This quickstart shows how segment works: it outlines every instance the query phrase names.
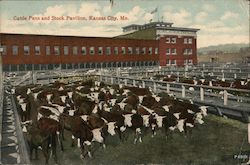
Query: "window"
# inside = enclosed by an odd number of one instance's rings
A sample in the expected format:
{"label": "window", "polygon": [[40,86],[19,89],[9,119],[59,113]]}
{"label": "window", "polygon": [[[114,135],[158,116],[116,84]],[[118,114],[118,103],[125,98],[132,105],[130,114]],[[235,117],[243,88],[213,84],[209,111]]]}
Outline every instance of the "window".
{"label": "window", "polygon": [[71,51],[73,51],[73,55],[78,55],[78,47],[77,46],[73,46],[73,50]]}
{"label": "window", "polygon": [[176,38],[171,38],[171,43],[175,44],[176,42]]}
{"label": "window", "polygon": [[7,53],[7,49],[6,45],[2,45],[3,50],[2,55],[6,55]]}
{"label": "window", "polygon": [[185,59],[184,61],[184,65],[187,65],[188,63],[188,59]]}
{"label": "window", "polygon": [[146,48],[144,48],[146,47],[142,48],[142,54],[146,54]]}
{"label": "window", "polygon": [[81,53],[82,55],[86,55],[86,47],[82,47],[81,49]]}
{"label": "window", "polygon": [[136,54],[139,55],[140,53],[140,48],[138,47],[136,47]]}
{"label": "window", "polygon": [[106,55],[110,55],[111,53],[111,48],[110,47],[106,47]]}
{"label": "window", "polygon": [[90,47],[89,53],[91,54],[89,55],[94,55],[95,54],[95,50],[94,47]]}
{"label": "window", "polygon": [[133,54],[133,50],[132,47],[128,47],[128,54],[131,54],[129,55]]}
{"label": "window", "polygon": [[50,55],[50,46],[46,46],[46,55]]}
{"label": "window", "polygon": [[172,60],[171,63],[172,65],[176,65],[176,60]]}
{"label": "window", "polygon": [[192,55],[192,49],[184,49],[184,55]]}
{"label": "window", "polygon": [[183,54],[186,55],[188,54],[188,49],[184,49],[184,50]]}
{"label": "window", "polygon": [[191,55],[192,53],[192,49],[188,49],[188,54]]}
{"label": "window", "polygon": [[170,55],[170,53],[171,49],[169,48],[167,48],[166,51],[166,55]]}
{"label": "window", "polygon": [[188,42],[188,38],[184,38],[184,44],[187,44]]}
{"label": "window", "polygon": [[40,55],[41,51],[40,53],[40,46],[35,46],[35,55]]}
{"label": "window", "polygon": [[30,50],[29,46],[24,46],[24,55],[29,55],[30,54]]}
{"label": "window", "polygon": [[171,60],[169,59],[166,60],[166,65],[170,65],[171,64]]}
{"label": "window", "polygon": [[188,44],[192,44],[192,38],[189,38],[188,40]]}
{"label": "window", "polygon": [[59,46],[54,46],[54,54],[56,55],[60,55],[60,51]]}
{"label": "window", "polygon": [[169,37],[166,38],[166,43],[170,43],[171,38]]}
{"label": "window", "polygon": [[98,54],[101,55],[103,54],[103,47],[98,47]]}
{"label": "window", "polygon": [[64,46],[64,55],[68,55],[69,53],[69,47],[68,46]]}
{"label": "window", "polygon": [[114,54],[117,55],[119,54],[118,47],[114,47]]}
{"label": "window", "polygon": [[18,46],[14,45],[12,47],[12,55],[17,55],[18,53]]}
{"label": "window", "polygon": [[191,59],[189,59],[188,62],[189,64],[193,64],[193,60]]}
{"label": "window", "polygon": [[155,54],[158,55],[158,48],[155,48]]}
{"label": "window", "polygon": [[152,53],[152,48],[151,46],[148,50],[148,54],[151,55]]}
{"label": "window", "polygon": [[176,55],[176,49],[174,47],[172,50],[172,54],[175,55]]}
{"label": "window", "polygon": [[126,54],[126,50],[125,47],[122,47],[122,54],[125,55]]}

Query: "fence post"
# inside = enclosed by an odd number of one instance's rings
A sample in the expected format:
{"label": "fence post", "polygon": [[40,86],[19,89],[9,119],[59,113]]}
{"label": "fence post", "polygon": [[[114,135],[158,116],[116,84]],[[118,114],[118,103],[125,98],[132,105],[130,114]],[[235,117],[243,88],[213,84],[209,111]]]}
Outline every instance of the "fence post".
{"label": "fence post", "polygon": [[167,93],[170,93],[170,84],[167,84]]}
{"label": "fence post", "polygon": [[125,86],[127,86],[127,79],[124,79]]}
{"label": "fence post", "polygon": [[238,78],[237,77],[237,74],[235,72],[234,74],[234,79]]}
{"label": "fence post", "polygon": [[179,72],[177,72],[177,82],[179,82]]}
{"label": "fence post", "polygon": [[133,81],[133,85],[135,88],[136,84],[135,80],[133,80]]}
{"label": "fence post", "polygon": [[99,77],[99,81],[102,82],[102,77],[103,79],[102,75],[102,73]]}
{"label": "fence post", "polygon": [[186,86],[182,85],[182,97],[185,98],[185,87]]}
{"label": "fence post", "polygon": [[108,77],[106,75],[105,80],[106,84],[108,81]]}
{"label": "fence post", "polygon": [[224,90],[224,105],[228,105],[228,94],[226,90]]}
{"label": "fence post", "polygon": [[145,81],[142,81],[142,88],[145,88]]}
{"label": "fence post", "polygon": [[120,77],[117,77],[118,82],[117,80],[118,84],[120,84]]}
{"label": "fence post", "polygon": [[114,84],[114,79],[115,78],[111,77],[111,84]]}
{"label": "fence post", "polygon": [[204,77],[204,71],[202,71],[202,77]]}
{"label": "fence post", "polygon": [[153,89],[155,93],[156,91],[156,83],[154,81],[153,85]]}
{"label": "fence post", "polygon": [[200,87],[200,100],[203,101],[204,101],[204,88],[202,87]]}

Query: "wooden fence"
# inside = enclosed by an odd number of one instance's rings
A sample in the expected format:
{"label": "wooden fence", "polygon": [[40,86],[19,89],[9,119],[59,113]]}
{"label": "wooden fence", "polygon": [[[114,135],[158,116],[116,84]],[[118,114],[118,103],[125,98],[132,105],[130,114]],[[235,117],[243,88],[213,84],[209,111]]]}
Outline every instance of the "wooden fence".
{"label": "wooden fence", "polygon": [[[249,122],[250,110],[250,91],[248,90],[228,88],[216,87],[207,86],[203,85],[195,85],[189,84],[168,82],[149,80],[143,79],[139,79],[127,77],[121,77],[105,75],[99,76],[99,80],[111,84],[122,84],[126,86],[135,86],[144,88],[147,87],[151,89],[152,91],[157,93],[162,92],[173,93],[179,98],[185,100],[191,100],[199,104],[204,105],[208,105],[214,108],[216,112],[220,115],[224,114],[228,116],[233,117],[240,118],[242,121]],[[232,95],[231,93],[241,94],[239,95]]]}

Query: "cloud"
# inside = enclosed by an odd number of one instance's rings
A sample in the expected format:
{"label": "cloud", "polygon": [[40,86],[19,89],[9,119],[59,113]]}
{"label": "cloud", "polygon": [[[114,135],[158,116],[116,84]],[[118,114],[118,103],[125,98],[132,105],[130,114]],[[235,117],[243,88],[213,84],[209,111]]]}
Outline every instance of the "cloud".
{"label": "cloud", "polygon": [[214,5],[210,4],[204,4],[202,7],[203,12],[204,11],[211,12],[215,11],[216,7]]}
{"label": "cloud", "polygon": [[226,26],[223,22],[219,21],[213,21],[215,22],[210,22],[207,24],[198,24],[192,25],[192,27],[197,28],[199,28],[200,29],[202,33],[210,33],[210,35],[212,35],[211,33],[213,33],[214,35],[223,34],[227,34],[225,33],[233,35],[241,34],[243,32],[247,32],[246,27],[244,26],[237,25],[232,27]]}
{"label": "cloud", "polygon": [[198,22],[205,22],[208,14],[206,13],[208,12],[199,12],[195,17],[195,21]]}
{"label": "cloud", "polygon": [[42,15],[47,16],[59,16],[63,15],[66,11],[64,7],[65,6],[60,5],[57,5],[53,6],[49,6],[46,10],[46,12]]}
{"label": "cloud", "polygon": [[[4,23],[1,30],[5,32],[16,33],[32,33],[34,34],[39,33],[43,34],[64,35],[99,36],[114,36],[118,35],[122,33],[121,27],[132,23],[137,22],[135,23],[143,22],[143,18],[145,11],[139,6],[135,6],[131,9],[127,11],[123,12],[109,13],[110,6],[101,6],[96,3],[82,3],[78,9],[73,5],[56,5],[47,7],[44,12],[38,13],[33,15],[33,17],[41,17],[39,18],[50,16],[50,17],[55,16],[84,16],[88,19],[89,16],[111,16],[119,18],[117,21],[106,20],[92,21],[89,20],[85,21],[69,21],[65,20],[55,21],[50,20],[26,21],[15,21],[12,19],[9,20],[3,17]],[[124,16],[128,18],[128,20],[121,20],[119,17]],[[150,17],[145,16],[146,19]]]}
{"label": "cloud", "polygon": [[104,7],[103,8],[103,13],[111,13],[112,11],[112,10],[111,6],[106,6]]}
{"label": "cloud", "polygon": [[154,15],[150,13],[145,13],[144,17],[143,18],[144,21],[147,22],[149,22],[152,18],[153,20]]}
{"label": "cloud", "polygon": [[[100,3],[89,1],[83,2],[79,5],[71,4],[57,5],[49,6],[42,11],[34,14],[34,16],[59,16],[63,15],[76,16],[84,16],[88,18],[88,16],[113,16],[119,18],[124,15],[129,20],[121,21],[123,20],[111,21],[107,20],[103,21],[29,21],[15,21],[3,13],[1,16],[2,25],[1,32],[11,33],[38,34],[60,35],[89,36],[111,37],[116,36],[122,33],[121,27],[131,24],[142,24],[157,17],[157,13],[153,14],[148,13],[155,7],[151,6],[144,8],[142,6],[136,5],[128,9],[115,10],[111,9],[109,4],[101,6]],[[216,6],[209,4],[205,4],[200,7],[200,10],[193,16],[191,9],[182,8],[176,9],[176,7],[170,5],[166,6],[162,6],[163,10],[161,16],[164,16],[165,20],[169,22],[173,22],[174,26],[200,28],[201,29],[198,33],[198,47],[218,44],[236,42],[248,42],[248,26],[243,21],[242,25],[239,24],[240,18],[240,14],[230,11],[224,11],[218,18],[211,21],[208,20],[212,14],[216,10]],[[230,22],[228,20],[233,18],[234,20]],[[238,23],[234,19],[238,19]]]}
{"label": "cloud", "polygon": [[192,22],[191,13],[184,9],[180,9],[180,10],[176,12],[172,11],[168,11],[164,12],[164,18],[165,18],[169,21],[174,23],[175,25],[180,26],[184,26],[190,24]]}
{"label": "cloud", "polygon": [[230,11],[228,11],[224,13],[224,15],[220,17],[220,20],[224,21],[230,19],[236,19],[240,16],[238,15],[240,14],[236,13]]}
{"label": "cloud", "polygon": [[82,4],[77,14],[83,16],[101,16],[100,9],[101,11],[101,6],[99,4],[95,3],[82,3]]}

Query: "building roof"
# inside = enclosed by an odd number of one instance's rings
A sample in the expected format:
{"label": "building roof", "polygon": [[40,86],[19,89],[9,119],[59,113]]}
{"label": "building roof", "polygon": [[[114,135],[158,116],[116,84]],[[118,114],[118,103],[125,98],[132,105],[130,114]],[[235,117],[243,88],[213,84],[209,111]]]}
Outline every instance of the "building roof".
{"label": "building roof", "polygon": [[[12,33],[0,33],[0,35],[11,35],[26,36],[34,36],[47,37],[45,36],[50,37],[68,37],[83,38],[96,39],[94,38],[99,39],[97,38],[104,39],[110,39],[125,40],[134,40],[136,39],[128,38],[117,38],[116,36],[112,37],[98,37],[86,36],[82,36],[66,35],[58,35],[42,34],[28,34]],[[138,39],[136,40],[147,41],[155,41],[152,39]],[[0,40],[1,42],[1,38]]]}
{"label": "building roof", "polygon": [[131,29],[131,27],[138,27],[137,31],[138,30],[141,30],[150,28],[163,29],[174,30],[183,31],[187,31],[196,32],[201,29],[190,28],[176,27],[171,26],[174,24],[169,22],[164,22],[156,21],[158,22],[153,22],[147,23],[143,25],[133,24],[123,27],[122,27],[124,32],[135,30],[136,29]]}
{"label": "building roof", "polygon": [[157,29],[164,30],[174,30],[183,31],[187,31],[196,32],[200,30],[201,29],[194,28],[190,28],[176,27],[157,27]]}
{"label": "building roof", "polygon": [[155,22],[151,22],[144,25],[155,25],[159,24],[172,25],[174,23],[166,22],[162,22],[159,21]]}
{"label": "building roof", "polygon": [[131,27],[141,27],[143,25],[134,24],[130,24],[132,25],[128,25],[121,28],[125,29]]}

